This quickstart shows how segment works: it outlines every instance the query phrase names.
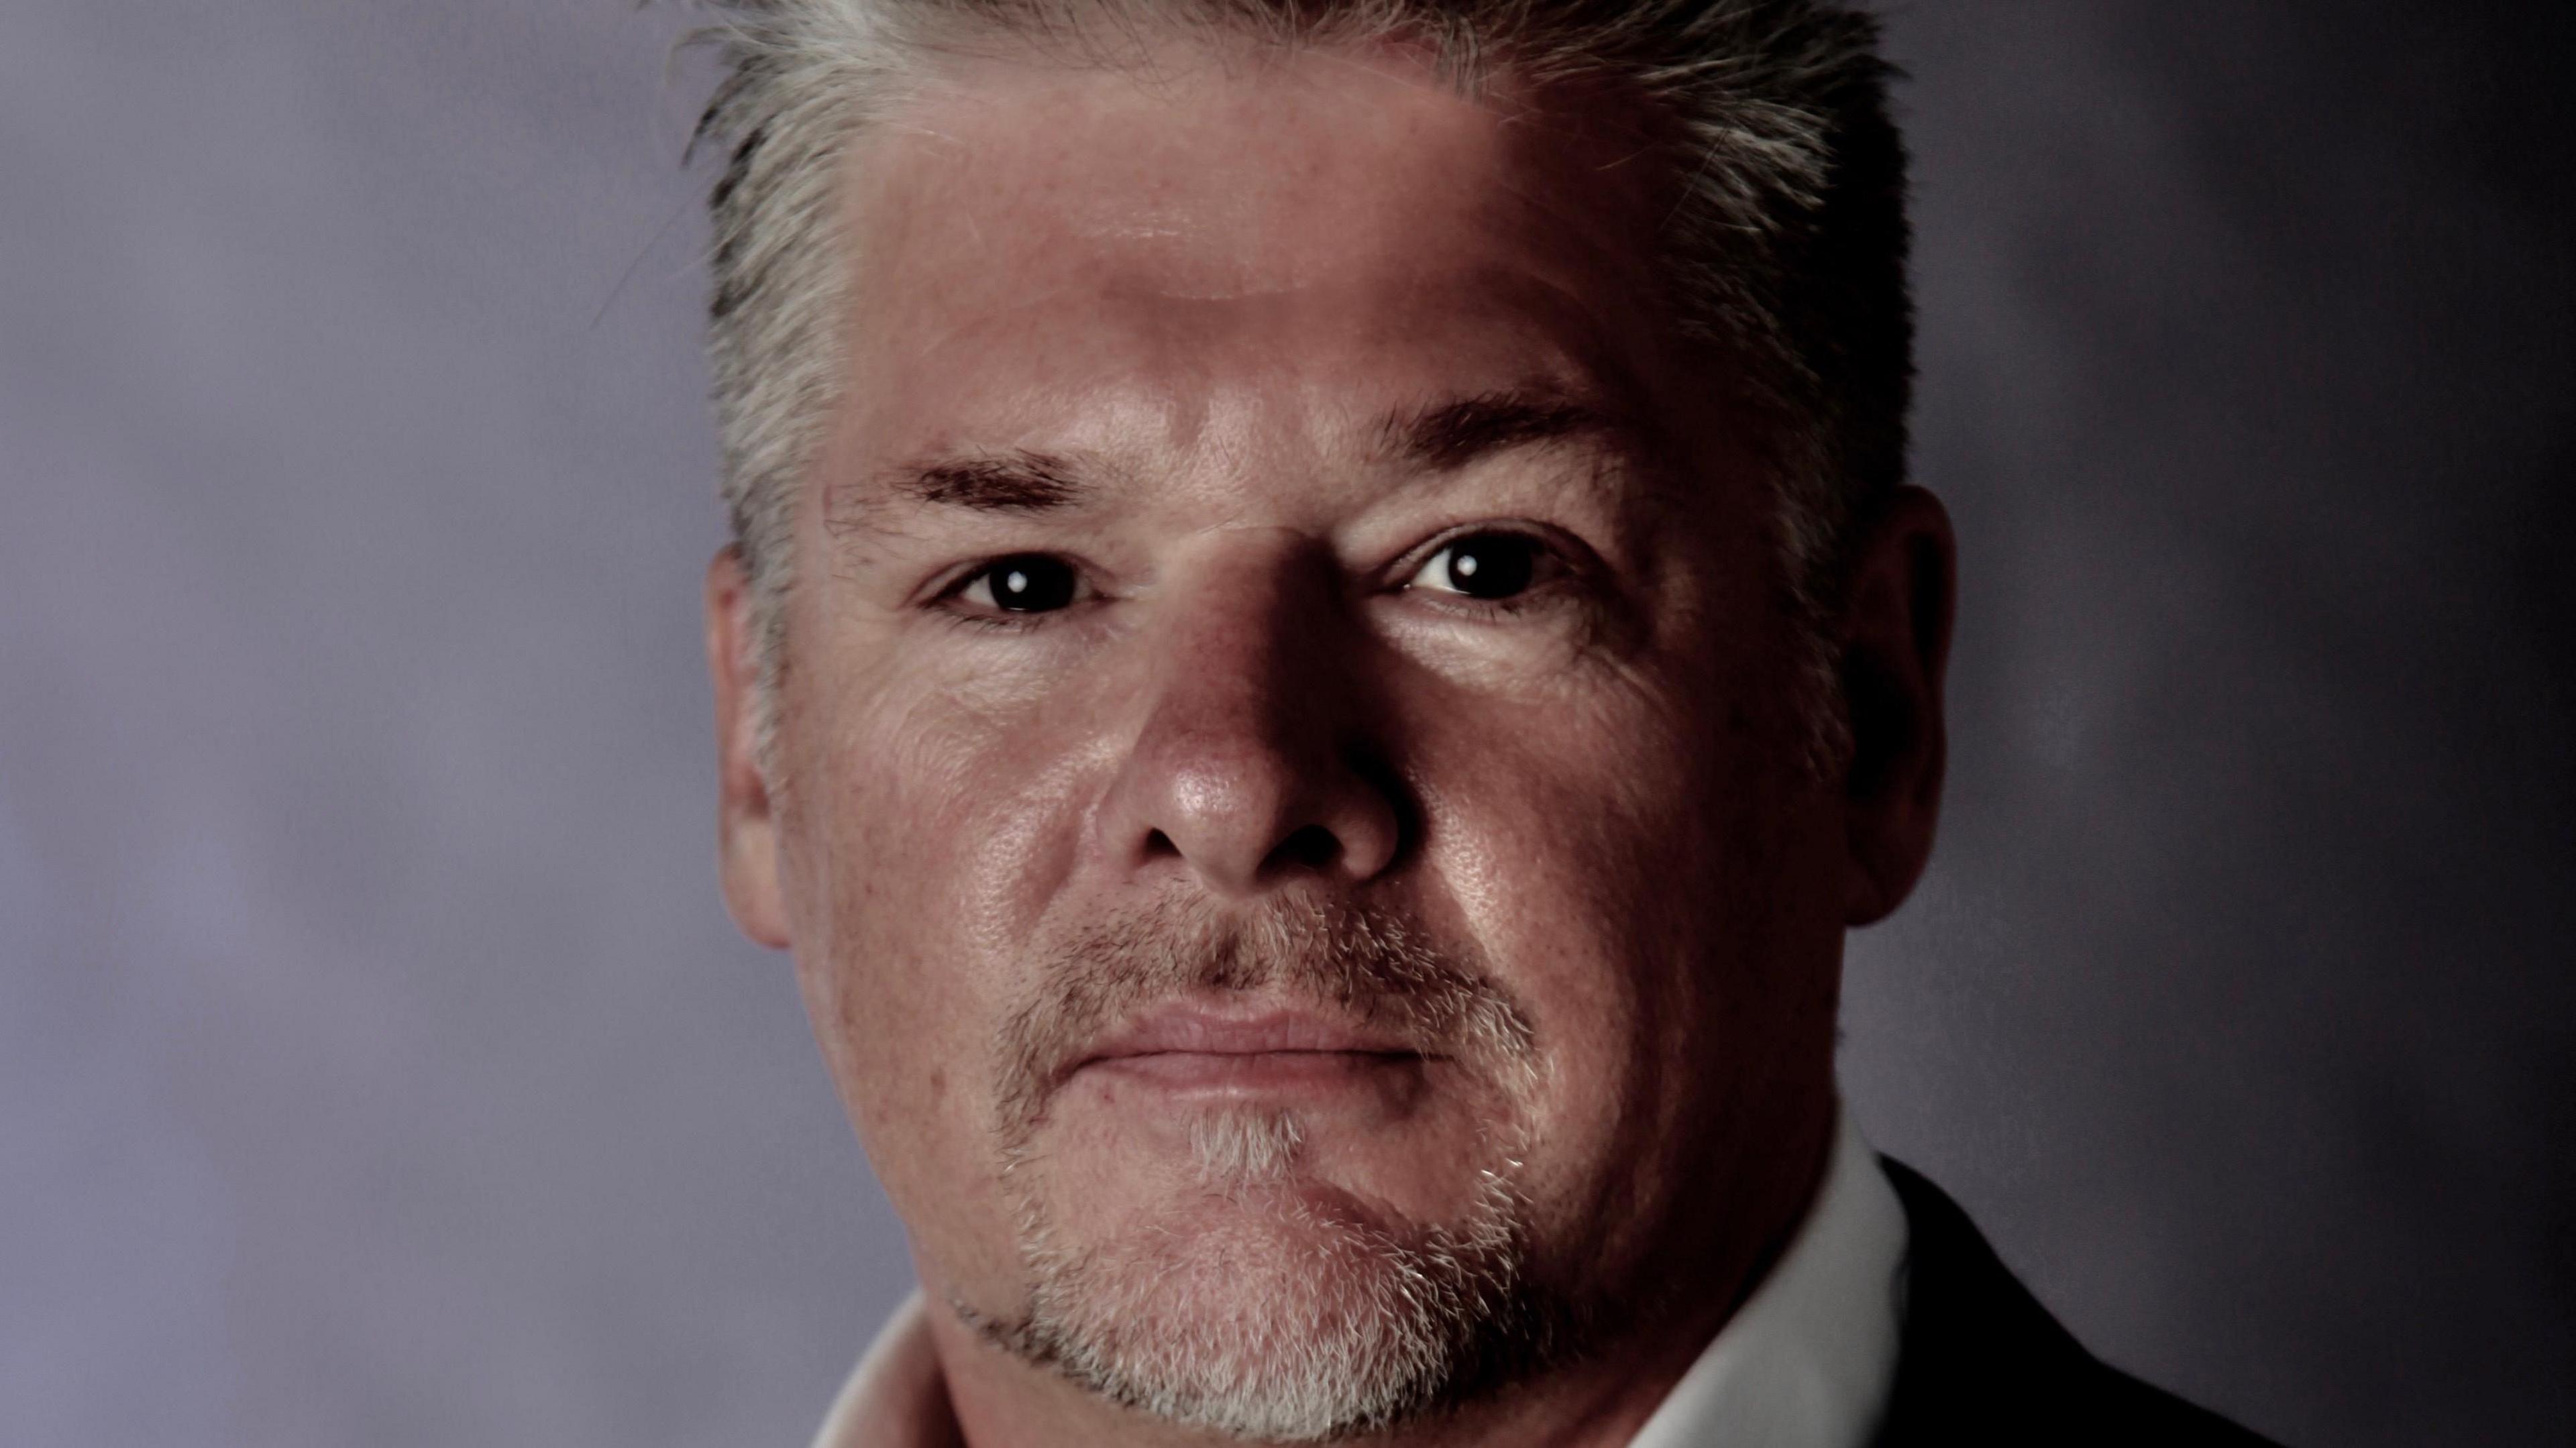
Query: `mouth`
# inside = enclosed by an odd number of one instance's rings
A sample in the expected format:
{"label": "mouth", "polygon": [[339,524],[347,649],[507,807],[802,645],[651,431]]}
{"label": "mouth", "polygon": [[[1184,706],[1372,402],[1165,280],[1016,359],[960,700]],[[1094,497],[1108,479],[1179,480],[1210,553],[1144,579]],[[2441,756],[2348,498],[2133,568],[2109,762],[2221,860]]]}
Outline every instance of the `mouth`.
{"label": "mouth", "polygon": [[1227,1002],[1200,999],[1156,1007],[1103,1037],[1076,1063],[1068,1079],[1090,1078],[1104,1087],[1138,1089],[1179,1096],[1233,1099],[1385,1089],[1393,1079],[1417,1077],[1425,1065],[1438,1059],[1395,1033],[1353,1022],[1329,1011],[1275,1002]]}

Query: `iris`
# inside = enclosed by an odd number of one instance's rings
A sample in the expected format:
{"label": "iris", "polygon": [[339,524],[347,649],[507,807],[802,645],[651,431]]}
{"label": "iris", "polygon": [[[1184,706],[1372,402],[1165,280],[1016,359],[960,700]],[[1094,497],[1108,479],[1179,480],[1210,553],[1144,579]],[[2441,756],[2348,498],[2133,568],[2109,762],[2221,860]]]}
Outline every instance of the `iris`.
{"label": "iris", "polygon": [[1445,589],[1471,598],[1497,600],[1514,596],[1529,588],[1537,565],[1537,545],[1534,540],[1510,534],[1487,534],[1459,540],[1443,548],[1434,565],[1434,576]]}
{"label": "iris", "polygon": [[1055,611],[1067,607],[1075,597],[1079,581],[1072,567],[1063,559],[1041,554],[1024,554],[1003,558],[990,565],[985,575],[994,605],[1003,611],[1031,613]]}

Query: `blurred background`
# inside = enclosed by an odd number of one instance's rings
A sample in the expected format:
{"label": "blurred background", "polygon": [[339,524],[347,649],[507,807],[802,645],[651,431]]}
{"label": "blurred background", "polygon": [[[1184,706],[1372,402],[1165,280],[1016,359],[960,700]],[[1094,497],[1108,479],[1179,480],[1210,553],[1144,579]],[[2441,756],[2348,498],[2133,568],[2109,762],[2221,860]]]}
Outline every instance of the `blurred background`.
{"label": "blurred background", "polygon": [[[12,1445],[803,1444],[851,1360],[910,1282],[904,1243],[828,1092],[784,963],[739,941],[717,901],[697,576],[720,531],[699,344],[703,183],[678,153],[706,71],[667,56],[688,15],[614,1],[8,0],[0,24],[0,1440]],[[2041,1296],[2106,1357],[2298,1445],[2576,1442],[2576,648],[2576,263],[2568,7],[2436,0],[1914,0],[1890,18],[1917,164],[1922,356],[1919,474],[1951,501],[1965,553],[1951,788],[1941,852],[1914,903],[1852,949],[1843,1076],[1864,1129],[1959,1195]]]}

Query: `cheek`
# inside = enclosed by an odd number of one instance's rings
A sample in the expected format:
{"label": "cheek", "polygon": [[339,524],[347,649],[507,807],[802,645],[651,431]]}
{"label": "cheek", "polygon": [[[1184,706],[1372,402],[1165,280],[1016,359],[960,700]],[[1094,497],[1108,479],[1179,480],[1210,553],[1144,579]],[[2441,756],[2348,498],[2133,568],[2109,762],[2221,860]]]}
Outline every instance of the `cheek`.
{"label": "cheek", "polygon": [[1776,1045],[1775,1008],[1764,987],[1778,963],[1797,956],[1794,893],[1781,886],[1803,810],[1752,718],[1671,684],[1632,676],[1583,696],[1519,711],[1449,711],[1416,731],[1429,867],[1496,975],[1529,1011],[1548,1070],[1533,1125],[1531,1193],[1602,1235],[1623,1235],[1619,1223],[1652,1210],[1657,1184],[1681,1181],[1700,1118],[1741,1070],[1757,1070]]}
{"label": "cheek", "polygon": [[[1054,749],[1025,710],[867,670],[830,678],[811,668],[792,677],[781,747],[797,786],[782,812],[781,840],[799,975],[818,1037],[849,1113],[890,1194],[905,1206],[937,1204],[992,1168],[990,1122],[995,1029],[1019,997],[1023,947],[1037,914],[1071,860],[1078,756]],[[916,1222],[938,1214],[906,1212]]]}

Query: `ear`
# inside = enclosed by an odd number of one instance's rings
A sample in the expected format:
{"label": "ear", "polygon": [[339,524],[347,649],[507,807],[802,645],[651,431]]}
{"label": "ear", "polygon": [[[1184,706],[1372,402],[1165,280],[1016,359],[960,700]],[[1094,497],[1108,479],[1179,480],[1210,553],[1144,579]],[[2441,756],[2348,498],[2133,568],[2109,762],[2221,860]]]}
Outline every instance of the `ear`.
{"label": "ear", "polygon": [[761,683],[750,584],[737,549],[729,546],[717,553],[708,569],[705,586],[706,649],[715,696],[720,794],[719,847],[720,879],[730,913],[743,933],[758,944],[782,949],[791,944],[779,884],[777,826],[772,797],[757,757]]}
{"label": "ear", "polygon": [[1955,542],[1946,510],[1931,493],[1909,486],[1900,490],[1854,560],[1843,621],[1841,675],[1853,746],[1845,793],[1849,871],[1845,908],[1848,925],[1866,925],[1891,914],[1910,892],[1928,860],[1936,828],[1946,757],[1943,692],[1954,604]]}

